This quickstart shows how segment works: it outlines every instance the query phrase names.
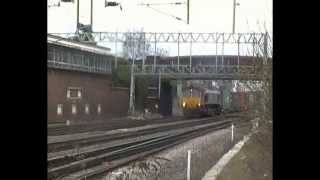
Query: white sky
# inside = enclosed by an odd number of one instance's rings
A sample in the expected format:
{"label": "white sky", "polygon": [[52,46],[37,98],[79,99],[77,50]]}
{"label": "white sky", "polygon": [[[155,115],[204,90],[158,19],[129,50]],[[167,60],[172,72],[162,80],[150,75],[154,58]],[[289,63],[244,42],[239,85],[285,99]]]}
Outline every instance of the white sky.
{"label": "white sky", "polygon": [[[122,2],[123,9],[121,12],[119,7],[104,7],[104,0],[93,0],[93,31],[117,31],[124,32],[130,30],[139,30],[143,28],[145,32],[225,32],[227,33],[232,31],[232,26],[233,0],[190,0],[190,23],[188,26],[185,22],[179,21],[169,16],[160,13],[144,6],[139,6],[138,3],[143,3],[186,2],[188,0],[114,0],[117,2]],[[272,34],[272,0],[236,0],[241,5],[236,8],[236,32],[264,32],[264,22],[268,32]],[[76,26],[76,0],[75,3],[61,3],[61,7],[52,7],[48,8],[48,33],[58,33],[75,32]],[[164,6],[152,6],[155,8],[181,18],[186,21],[187,17],[187,7],[185,4],[177,6],[170,5]],[[80,22],[86,24],[90,24],[90,0],[80,0]],[[48,0],[49,5],[60,0]]]}
{"label": "white sky", "polygon": [[[188,25],[182,21],[178,21],[171,17],[157,12],[145,6],[138,6],[139,3],[175,2],[186,2],[186,0],[126,0],[122,0],[123,11],[118,7],[104,7],[104,0],[93,0],[93,6],[94,10],[93,17],[93,31],[123,31],[144,28],[145,31],[154,32],[176,32],[180,31],[197,32],[231,32],[232,28],[232,8],[233,0],[190,0],[190,24]],[[237,0],[241,5],[237,6],[236,15],[236,32],[254,32],[264,31],[264,21],[269,32],[272,32],[272,0]],[[61,3],[61,7],[52,7],[48,8],[48,33],[59,32],[74,32],[76,25],[76,3]],[[186,5],[173,6],[172,4],[165,6],[152,6],[158,9],[179,17],[185,20],[187,19],[186,12]],[[90,0],[80,0],[80,22],[87,24],[90,22]],[[57,0],[48,0],[48,4],[59,1]],[[121,3],[121,0],[116,1]]]}

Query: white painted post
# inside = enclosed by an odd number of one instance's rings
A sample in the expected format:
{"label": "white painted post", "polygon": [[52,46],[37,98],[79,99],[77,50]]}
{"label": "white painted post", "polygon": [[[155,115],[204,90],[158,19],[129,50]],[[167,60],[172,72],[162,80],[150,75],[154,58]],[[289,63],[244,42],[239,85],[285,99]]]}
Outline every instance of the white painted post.
{"label": "white painted post", "polygon": [[177,64],[178,68],[178,73],[180,69],[180,67],[179,69],[180,65],[180,46],[179,48],[180,44],[179,41],[180,33],[178,33],[178,55],[177,59],[178,57],[177,62],[178,60]]}
{"label": "white painted post", "polygon": [[190,167],[191,163],[191,150],[188,150],[188,157],[187,172],[187,180],[190,180],[191,179],[191,175],[190,177],[191,173],[191,165]]}
{"label": "white painted post", "polygon": [[231,138],[232,143],[234,139],[234,124],[232,124],[231,128],[232,130],[231,135],[232,133]]}

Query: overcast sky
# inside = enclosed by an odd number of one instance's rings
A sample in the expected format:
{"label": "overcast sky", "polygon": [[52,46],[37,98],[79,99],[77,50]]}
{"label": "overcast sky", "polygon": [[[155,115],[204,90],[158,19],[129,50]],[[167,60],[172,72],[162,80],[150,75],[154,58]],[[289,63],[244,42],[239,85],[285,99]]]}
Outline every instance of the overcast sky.
{"label": "overcast sky", "polygon": [[[137,5],[143,3],[187,2],[187,0],[115,0],[122,3],[122,11],[117,7],[104,7],[105,0],[93,0],[93,31],[117,31],[124,32],[130,30],[138,30],[142,28],[147,32],[232,32],[232,26],[233,0],[190,0],[190,23],[188,26],[184,21],[179,21],[170,16],[158,12],[145,6]],[[236,0],[241,5],[236,8],[236,32],[264,32],[266,27],[269,33],[272,33],[272,0]],[[61,7],[52,7],[48,8],[48,33],[54,33],[75,32],[76,28],[76,0],[75,3],[61,3]],[[187,17],[187,6],[185,5],[176,5],[152,6],[155,8],[168,14],[179,17],[186,21]],[[80,0],[80,22],[86,24],[90,24],[90,0]],[[60,0],[48,0],[48,5],[54,4]]]}

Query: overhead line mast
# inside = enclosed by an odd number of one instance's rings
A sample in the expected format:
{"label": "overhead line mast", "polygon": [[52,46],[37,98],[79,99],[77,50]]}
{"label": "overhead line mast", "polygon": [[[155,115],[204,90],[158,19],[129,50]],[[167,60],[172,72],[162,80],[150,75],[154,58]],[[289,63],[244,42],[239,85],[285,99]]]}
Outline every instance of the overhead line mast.
{"label": "overhead line mast", "polygon": [[190,0],[187,0],[187,24],[189,24],[189,19],[190,9],[189,11],[190,4]]}

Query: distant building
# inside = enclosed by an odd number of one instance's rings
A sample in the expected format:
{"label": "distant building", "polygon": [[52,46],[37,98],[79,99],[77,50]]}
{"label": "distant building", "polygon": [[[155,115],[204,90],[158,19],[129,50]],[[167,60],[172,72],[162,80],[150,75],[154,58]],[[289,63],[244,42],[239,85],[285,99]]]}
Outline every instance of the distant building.
{"label": "distant building", "polygon": [[111,117],[120,116],[125,116],[127,112],[129,95],[127,88],[112,88],[112,66],[113,56],[110,52],[110,48],[100,47],[95,45],[78,42],[55,36],[48,35],[47,42],[47,46],[48,54],[47,59],[48,97],[48,122],[65,122],[69,120],[73,122],[82,121],[105,120]]}
{"label": "distant building", "polygon": [[107,74],[111,74],[112,62],[112,55],[109,48],[98,46],[92,44],[82,43],[55,36],[48,35],[47,41],[48,45],[48,67],[52,67],[62,69],[75,70],[85,72],[89,72]]}

